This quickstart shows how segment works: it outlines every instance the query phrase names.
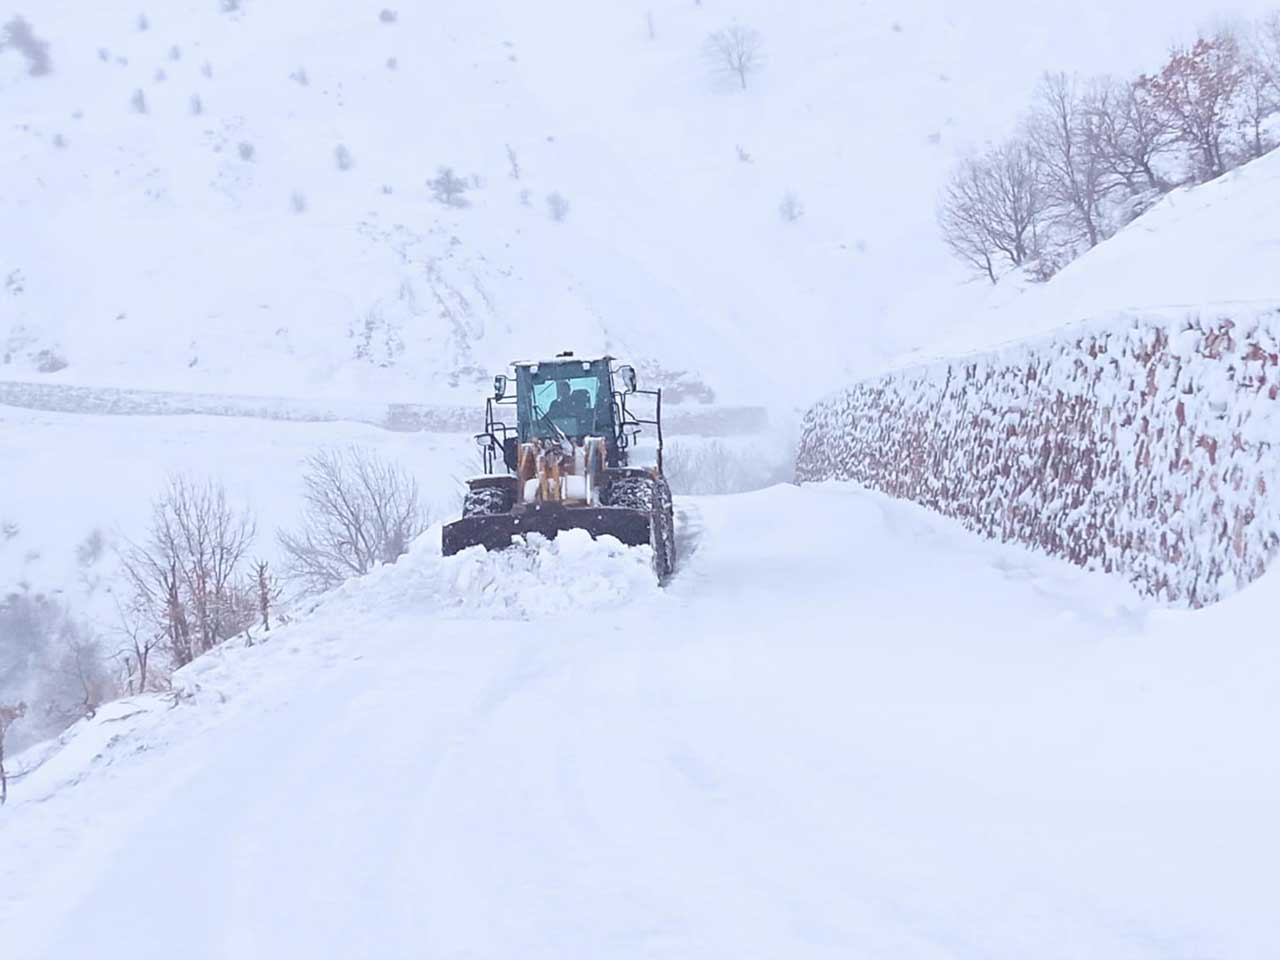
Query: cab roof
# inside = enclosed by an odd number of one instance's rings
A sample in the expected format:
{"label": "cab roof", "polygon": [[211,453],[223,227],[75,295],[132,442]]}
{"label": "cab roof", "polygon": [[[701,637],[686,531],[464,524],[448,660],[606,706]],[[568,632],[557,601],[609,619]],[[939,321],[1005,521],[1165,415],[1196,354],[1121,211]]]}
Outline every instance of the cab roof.
{"label": "cab roof", "polygon": [[568,355],[548,359],[532,361],[523,360],[513,361],[511,366],[516,368],[525,367],[533,367],[543,365],[552,365],[568,363],[593,363],[602,361],[613,362],[616,358],[610,355],[596,356],[580,356]]}

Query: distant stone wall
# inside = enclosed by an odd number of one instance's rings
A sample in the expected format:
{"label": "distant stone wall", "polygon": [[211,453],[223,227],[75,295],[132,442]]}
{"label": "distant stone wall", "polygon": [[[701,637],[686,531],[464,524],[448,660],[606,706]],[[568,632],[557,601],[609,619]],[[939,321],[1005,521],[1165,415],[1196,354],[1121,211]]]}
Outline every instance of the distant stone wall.
{"label": "distant stone wall", "polygon": [[805,418],[797,465],[799,481],[846,480],[926,505],[991,538],[1028,544],[1082,565],[1126,575],[1142,590],[1165,601],[1199,606],[1214,602],[1261,575],[1280,544],[1280,310],[1226,317],[1136,318],[1070,328],[1058,334],[977,355],[893,372],[853,387],[814,406]]}
{"label": "distant stone wall", "polygon": [[[400,432],[476,433],[484,428],[484,395],[478,392],[472,405],[453,405],[310,400],[292,398],[169,392],[0,380],[0,405],[56,412],[104,415],[207,415],[307,422],[347,421],[365,423]],[[664,428],[668,434],[713,437],[753,435],[766,432],[770,425],[767,411],[761,407],[708,404],[666,405],[663,412]]]}

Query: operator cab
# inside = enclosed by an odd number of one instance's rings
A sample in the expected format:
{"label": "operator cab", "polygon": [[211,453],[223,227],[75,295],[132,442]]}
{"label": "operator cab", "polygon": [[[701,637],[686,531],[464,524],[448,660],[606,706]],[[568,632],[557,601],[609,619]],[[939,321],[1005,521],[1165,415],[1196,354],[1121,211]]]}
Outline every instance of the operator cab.
{"label": "operator cab", "polygon": [[[486,473],[492,473],[498,454],[509,471],[516,472],[519,445],[536,441],[565,443],[579,448],[587,437],[602,438],[605,446],[607,467],[626,466],[628,447],[644,423],[658,427],[659,457],[661,448],[660,392],[637,390],[634,367],[614,364],[614,358],[578,359],[566,352],[549,361],[513,363],[515,386],[514,397],[509,390],[510,378],[504,374],[494,378],[494,396],[488,401],[485,432],[476,436],[483,449]],[[639,419],[627,409],[627,396],[637,394],[651,394],[659,405],[655,419]],[[504,408],[515,407],[515,428],[499,419]]]}
{"label": "operator cab", "polygon": [[588,436],[602,437],[615,445],[617,429],[610,362],[603,359],[594,361],[558,360],[554,362],[516,365],[518,438],[521,443],[536,439],[554,440],[565,438],[576,441]]}

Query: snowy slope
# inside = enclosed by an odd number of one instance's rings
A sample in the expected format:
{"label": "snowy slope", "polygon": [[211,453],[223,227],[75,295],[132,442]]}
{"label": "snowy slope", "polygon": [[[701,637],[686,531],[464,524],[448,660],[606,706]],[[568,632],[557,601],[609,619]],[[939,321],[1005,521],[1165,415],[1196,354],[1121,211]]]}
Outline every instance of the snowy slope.
{"label": "snowy slope", "polygon": [[1013,275],[995,289],[982,283],[974,286],[955,309],[955,327],[946,331],[924,322],[904,303],[899,314],[904,327],[913,327],[922,340],[921,354],[947,356],[966,354],[1051,331],[1072,323],[1138,317],[1180,320],[1202,317],[1206,323],[1225,317],[1240,323],[1280,304],[1280,152],[1273,152],[1208,184],[1174,191],[1138,220],[1068,266],[1046,284],[1021,282]]}
{"label": "snowy slope", "polygon": [[[23,12],[50,46],[53,74],[31,78],[15,50],[0,51],[0,218],[0,373],[7,377],[190,390],[419,399],[466,393],[507,360],[564,347],[621,352],[669,372],[692,370],[728,401],[793,402],[823,392],[840,373],[921,341],[884,309],[928,281],[941,284],[911,319],[951,329],[954,269],[942,249],[933,218],[937,185],[959,151],[1009,129],[1043,69],[1131,71],[1156,63],[1165,46],[1210,14],[1202,2],[1094,1],[1028,11],[1014,0],[979,0],[960,9],[942,0],[767,2],[492,0],[399,6],[384,20],[381,4],[318,0],[302,5],[243,0],[232,14],[213,1],[43,0]],[[745,93],[710,79],[701,52],[705,35],[736,20],[760,31],[768,62]],[[424,183],[443,164],[481,180],[466,211],[434,204]],[[777,205],[793,190],[807,211],[797,224],[782,223]],[[547,195],[559,191],[572,205],[563,224],[547,217]],[[1256,13],[1262,0],[1235,0],[1214,11]],[[510,178],[507,145],[519,156],[520,181]],[[341,145],[353,161],[344,172],[335,160]]]}
{"label": "snowy slope", "polygon": [[353,586],[261,647],[221,650],[181,677],[182,702],[130,701],[78,730],[63,754],[18,784],[0,825],[7,868],[0,886],[0,927],[14,959],[83,957],[228,957],[713,957],[1074,958],[1269,957],[1280,935],[1270,871],[1280,851],[1274,820],[1280,782],[1267,734],[1277,723],[1280,657],[1266,630],[1275,578],[1198,615],[1151,611],[1120,585],[1017,550],[983,543],[917,508],[840,487],[809,487],[681,504],[690,562],[669,591],[643,586],[643,558],[573,541],[514,565],[466,556],[441,561],[428,539],[401,564]]}

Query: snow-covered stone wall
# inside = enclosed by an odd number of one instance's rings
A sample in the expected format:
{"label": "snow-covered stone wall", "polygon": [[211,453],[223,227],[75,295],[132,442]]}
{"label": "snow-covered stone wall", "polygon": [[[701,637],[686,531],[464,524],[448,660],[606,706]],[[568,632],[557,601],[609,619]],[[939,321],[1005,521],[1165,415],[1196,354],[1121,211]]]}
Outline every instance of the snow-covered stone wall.
{"label": "snow-covered stone wall", "polygon": [[806,416],[796,467],[799,481],[848,480],[940,510],[988,537],[1025,543],[1084,565],[1126,575],[1142,590],[1166,601],[1202,606],[1232,592],[1262,574],[1280,541],[1280,309],[1209,316],[1142,317],[1076,326],[1053,335],[980,354],[901,370],[859,384],[818,404]]}

